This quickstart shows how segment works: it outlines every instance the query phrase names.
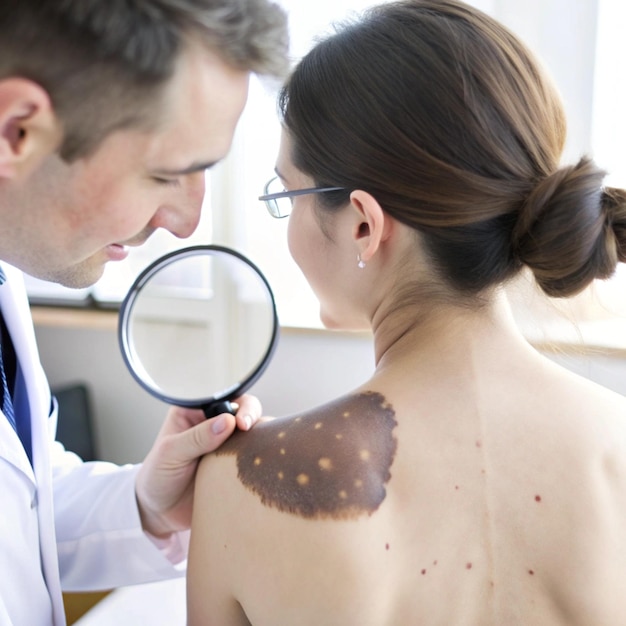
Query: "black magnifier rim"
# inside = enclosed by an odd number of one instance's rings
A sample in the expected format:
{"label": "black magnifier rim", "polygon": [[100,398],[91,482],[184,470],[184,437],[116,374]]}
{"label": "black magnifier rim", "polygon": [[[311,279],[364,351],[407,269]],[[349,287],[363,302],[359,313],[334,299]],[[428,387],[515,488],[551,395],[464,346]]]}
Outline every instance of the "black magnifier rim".
{"label": "black magnifier rim", "polygon": [[[168,404],[185,407],[204,408],[219,402],[230,401],[240,396],[255,383],[268,366],[277,344],[279,326],[274,295],[268,281],[257,266],[248,258],[232,248],[212,244],[191,246],[168,253],[155,260],[138,275],[121,304],[118,321],[118,340],[122,356],[127,368],[135,380],[154,397]],[[273,326],[271,338],[267,349],[255,368],[248,377],[219,394],[202,398],[187,400],[170,396],[146,383],[136,371],[131,358],[132,350],[129,344],[128,330],[130,317],[137,297],[143,287],[157,271],[169,265],[176,259],[207,254],[214,256],[225,254],[234,257],[248,265],[258,276],[264,284],[271,301]]]}

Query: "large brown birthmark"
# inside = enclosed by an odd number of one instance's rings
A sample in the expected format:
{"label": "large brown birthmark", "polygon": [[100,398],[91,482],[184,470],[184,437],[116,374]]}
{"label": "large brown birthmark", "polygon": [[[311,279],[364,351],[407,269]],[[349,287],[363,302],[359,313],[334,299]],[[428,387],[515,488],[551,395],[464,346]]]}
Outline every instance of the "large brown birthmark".
{"label": "large brown birthmark", "polygon": [[243,485],[257,495],[265,505],[307,518],[326,518],[345,519],[375,512],[384,499],[397,444],[393,431],[396,425],[395,412],[379,392],[367,392],[340,399],[300,415],[267,421],[256,425],[252,431],[235,433],[215,454],[237,454],[238,476]]}

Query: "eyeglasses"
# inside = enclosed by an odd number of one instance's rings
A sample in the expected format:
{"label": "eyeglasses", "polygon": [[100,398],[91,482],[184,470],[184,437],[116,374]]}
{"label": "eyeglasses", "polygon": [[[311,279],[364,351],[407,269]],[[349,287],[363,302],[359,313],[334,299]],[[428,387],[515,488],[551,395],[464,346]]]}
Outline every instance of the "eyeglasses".
{"label": "eyeglasses", "polygon": [[271,216],[275,218],[282,218],[286,217],[290,214],[292,207],[292,198],[296,196],[327,192],[344,190],[344,187],[324,187],[310,188],[288,191],[283,188],[279,178],[275,176],[266,183],[264,190],[264,194],[257,199],[264,202]]}

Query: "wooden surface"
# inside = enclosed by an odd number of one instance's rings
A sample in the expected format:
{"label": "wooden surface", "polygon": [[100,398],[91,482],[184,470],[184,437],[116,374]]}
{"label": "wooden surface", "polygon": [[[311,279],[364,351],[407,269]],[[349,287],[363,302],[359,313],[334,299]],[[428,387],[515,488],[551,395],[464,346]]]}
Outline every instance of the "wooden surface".
{"label": "wooden surface", "polygon": [[100,330],[116,330],[118,321],[118,311],[80,308],[60,307],[32,306],[31,308],[34,324],[42,326],[68,328],[80,328]]}
{"label": "wooden surface", "polygon": [[68,626],[72,625],[81,617],[108,595],[110,591],[102,592],[78,593],[67,593],[63,594],[66,619]]}

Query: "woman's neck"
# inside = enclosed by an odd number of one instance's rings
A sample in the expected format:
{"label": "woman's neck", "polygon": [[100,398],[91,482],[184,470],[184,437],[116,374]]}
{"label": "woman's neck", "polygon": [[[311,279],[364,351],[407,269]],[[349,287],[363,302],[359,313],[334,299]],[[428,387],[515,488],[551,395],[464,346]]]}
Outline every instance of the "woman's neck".
{"label": "woman's neck", "polygon": [[377,373],[383,372],[390,368],[402,367],[407,361],[423,363],[426,368],[428,364],[444,359],[453,362],[463,359],[471,354],[475,357],[482,355],[488,359],[519,349],[528,350],[529,346],[515,324],[504,292],[500,291],[479,307],[472,308],[454,304],[432,306],[427,309],[418,303],[411,306],[389,307],[376,316],[373,323],[376,365]]}

